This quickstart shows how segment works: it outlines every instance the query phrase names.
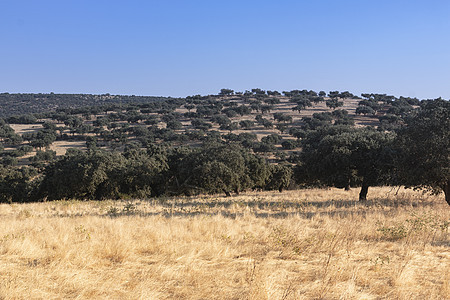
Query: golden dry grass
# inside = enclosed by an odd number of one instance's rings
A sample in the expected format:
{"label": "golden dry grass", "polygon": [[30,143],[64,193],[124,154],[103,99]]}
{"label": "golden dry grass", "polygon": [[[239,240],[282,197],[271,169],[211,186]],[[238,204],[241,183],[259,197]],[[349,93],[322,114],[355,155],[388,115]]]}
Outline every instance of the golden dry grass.
{"label": "golden dry grass", "polygon": [[158,201],[116,201],[94,202],[64,201],[47,203],[0,205],[0,298],[9,299],[275,299],[447,299],[450,294],[450,242],[448,225],[450,211],[442,197],[429,196],[403,189],[399,191],[389,188],[371,188],[367,205],[350,200],[358,198],[356,189],[349,192],[335,189],[290,191],[283,193],[249,193],[230,198],[218,196],[208,197],[162,199]]}

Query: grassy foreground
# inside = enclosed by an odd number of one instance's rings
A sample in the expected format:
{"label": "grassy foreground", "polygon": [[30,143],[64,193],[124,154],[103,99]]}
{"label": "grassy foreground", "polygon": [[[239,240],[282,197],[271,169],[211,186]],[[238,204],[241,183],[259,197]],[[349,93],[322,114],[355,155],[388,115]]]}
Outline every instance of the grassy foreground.
{"label": "grassy foreground", "polygon": [[219,197],[180,198],[151,201],[88,202],[66,201],[47,203],[0,205],[0,298],[11,299],[247,299],[448,299],[450,292],[450,211],[442,196],[435,197],[408,190],[387,188],[370,188],[368,203],[362,204],[349,199],[357,199],[358,190],[346,191],[336,189],[288,191],[284,193],[249,193],[229,198]]}

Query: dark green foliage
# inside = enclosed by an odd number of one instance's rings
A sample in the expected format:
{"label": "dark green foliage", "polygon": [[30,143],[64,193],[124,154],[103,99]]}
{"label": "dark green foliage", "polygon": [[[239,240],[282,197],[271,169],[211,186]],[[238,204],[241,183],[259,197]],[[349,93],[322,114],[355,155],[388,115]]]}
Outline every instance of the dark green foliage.
{"label": "dark green foliage", "polygon": [[263,153],[272,152],[276,151],[276,148],[274,144],[263,142],[257,142],[252,145],[252,148],[255,153],[256,152]]}
{"label": "dark green foliage", "polygon": [[393,169],[394,157],[393,145],[392,144],[394,138],[393,134],[379,132],[369,128],[355,128],[344,126],[336,126],[322,128],[316,131],[310,132],[306,138],[302,140],[302,145],[303,149],[300,155],[300,163],[297,169],[297,179],[299,183],[321,183],[342,188],[357,185],[362,185],[362,190],[360,197],[361,200],[365,200],[368,187],[386,182]]}
{"label": "dark green foliage", "polygon": [[393,96],[384,94],[362,93],[361,96],[372,102],[378,103],[379,102],[383,102],[387,104],[389,104],[393,102],[396,98]]}
{"label": "dark green foliage", "polygon": [[35,156],[29,158],[30,161],[33,162],[39,162],[44,161],[48,162],[54,160],[56,157],[56,152],[51,150],[42,151],[38,150]]}
{"label": "dark green foliage", "polygon": [[282,133],[283,133],[288,129],[288,125],[284,123],[279,123],[277,124],[276,125],[276,129],[280,131]]}
{"label": "dark green foliage", "polygon": [[16,157],[9,155],[4,155],[1,159],[0,164],[7,167],[10,166],[16,166],[18,163],[18,159]]}
{"label": "dark green foliage", "polygon": [[348,118],[348,114],[349,115],[347,110],[341,109],[337,109],[333,111],[332,111],[331,115],[335,118],[337,119],[341,119]]}
{"label": "dark green foliage", "polygon": [[343,102],[338,100],[337,98],[333,98],[327,101],[326,102],[326,106],[334,110],[335,109],[339,107],[342,107],[343,106]]}
{"label": "dark green foliage", "polygon": [[220,128],[222,130],[227,130],[231,133],[233,131],[238,129],[239,127],[238,123],[237,122],[233,122],[225,125],[221,125]]}
{"label": "dark green foliage", "polygon": [[249,120],[244,120],[239,122],[240,127],[244,129],[249,129],[254,126],[254,122]]}
{"label": "dark green foliage", "polygon": [[30,145],[34,148],[43,149],[41,148],[46,148],[52,144],[56,139],[56,132],[52,130],[48,129],[43,129],[33,133],[22,134],[23,139],[28,140]]}
{"label": "dark green foliage", "polygon": [[59,160],[48,165],[44,171],[44,179],[40,188],[40,196],[50,200],[75,198],[76,199],[115,199],[124,194],[137,197],[144,197],[155,195],[160,188],[159,183],[161,175],[167,166],[164,152],[152,150],[147,151],[131,148],[126,151],[123,155],[116,152],[92,151],[87,152],[71,151]]}
{"label": "dark green foliage", "polygon": [[272,96],[280,96],[281,94],[277,91],[272,91],[268,90],[267,93],[267,95]]}
{"label": "dark green foliage", "polygon": [[125,170],[121,175],[117,175],[120,179],[121,193],[140,198],[144,198],[152,196],[157,196],[163,194],[165,189],[163,179],[163,173],[168,169],[167,158],[167,154],[165,149],[157,146],[153,146],[146,151],[138,149],[130,149],[124,153],[126,160]]}
{"label": "dark green foliage", "polygon": [[405,101],[409,104],[411,105],[418,106],[420,105],[420,100],[416,98],[406,97],[400,96],[399,99],[401,101]]}
{"label": "dark green foliage", "polygon": [[356,114],[363,114],[365,115],[370,114],[368,115],[373,115],[375,114],[375,110],[372,107],[368,106],[360,106],[356,108]]}
{"label": "dark green foliage", "polygon": [[87,152],[75,151],[67,154],[62,158],[46,167],[44,171],[44,179],[41,186],[41,197],[48,198],[48,200],[67,199],[73,198],[78,199],[101,199],[105,197],[111,198],[115,198],[119,196],[119,183],[113,174],[121,174],[125,166],[125,161],[121,155],[117,153],[97,152],[98,151]]}
{"label": "dark green foliage", "polygon": [[299,144],[297,141],[293,140],[285,140],[281,142],[281,144],[282,148],[286,150],[291,150],[296,148],[300,145]]}
{"label": "dark green foliage", "polygon": [[261,142],[274,145],[280,143],[282,138],[281,137],[280,135],[276,134],[271,134],[266,136],[261,139]]}
{"label": "dark green foliage", "polygon": [[304,138],[306,135],[306,131],[302,129],[298,128],[290,128],[289,130],[289,134],[293,136],[298,139]]}
{"label": "dark green foliage", "polygon": [[[328,122],[329,124],[333,120],[333,116],[334,116],[332,113],[328,112],[324,112],[320,113],[313,113],[312,117],[315,119],[322,121]],[[334,110],[333,114],[334,112],[335,112]]]}
{"label": "dark green foliage", "polygon": [[219,95],[226,95],[224,96],[232,95],[234,94],[234,90],[230,89],[224,89],[226,88],[222,89],[221,89],[219,93]]}
{"label": "dark green foliage", "polygon": [[[308,107],[312,106],[312,103],[310,99],[306,96],[297,96],[290,99],[290,102],[293,102],[297,105],[292,108],[293,111],[300,111],[305,109]],[[316,98],[315,99],[317,102]]]}
{"label": "dark green foliage", "polygon": [[341,98],[354,98],[355,96],[351,93],[349,91],[346,91],[339,93],[338,97]]}
{"label": "dark green foliage", "polygon": [[188,195],[202,193],[224,193],[228,195],[232,192],[238,193],[243,190],[256,187],[263,186],[268,176],[267,167],[265,161],[249,153],[244,149],[236,145],[229,145],[214,144],[210,145],[206,145],[200,149],[176,151],[169,155],[169,180],[172,193],[183,193]]}
{"label": "dark green foliage", "polygon": [[16,145],[20,143],[22,140],[22,138],[18,135],[15,132],[9,125],[5,124],[1,125],[0,126],[0,142],[2,142],[6,144]]}
{"label": "dark green foliage", "polygon": [[216,115],[211,118],[211,121],[216,123],[220,125],[221,126],[225,126],[230,124],[231,122],[231,121],[227,116],[223,115]]}
{"label": "dark green foliage", "polygon": [[207,117],[212,116],[221,112],[222,107],[221,103],[220,106],[216,105],[198,105],[197,108],[196,113],[198,117]]}
{"label": "dark green foliage", "polygon": [[305,90],[294,90],[290,91],[283,91],[283,94],[287,97],[291,98],[299,96],[308,96],[312,97],[317,96],[317,93],[315,91],[309,90],[311,91]]}
{"label": "dark green foliage", "polygon": [[291,165],[285,164],[278,164],[276,165],[271,165],[270,168],[270,176],[267,184],[266,189],[271,190],[276,189],[280,191],[278,192],[281,192],[290,185],[292,179],[293,173],[293,169]]}
{"label": "dark green foliage", "polygon": [[304,131],[313,130],[315,130],[323,126],[326,126],[331,124],[331,120],[321,120],[317,118],[304,117],[302,120],[303,124],[301,129]]}
{"label": "dark green foliage", "polygon": [[387,114],[382,116],[378,117],[380,124],[378,127],[378,130],[383,131],[391,131],[399,129],[400,127],[403,123],[403,119],[399,116],[390,114]]}
{"label": "dark green foliage", "polygon": [[257,135],[253,133],[249,132],[243,132],[245,133],[241,133],[237,136],[239,137],[239,141],[243,142],[246,141],[252,142],[257,141]]}
{"label": "dark green foliage", "polygon": [[256,95],[265,95],[266,93],[265,91],[259,88],[255,88],[250,91]]}
{"label": "dark green foliage", "polygon": [[15,119],[11,119],[8,123],[19,124],[29,124],[36,123],[36,120],[22,118],[22,115],[41,113],[46,113],[52,110],[65,110],[71,113],[76,113],[80,114],[87,113],[95,114],[95,107],[113,107],[116,105],[123,105],[129,103],[137,103],[160,108],[162,107],[162,102],[167,102],[166,107],[176,107],[182,103],[178,103],[179,99],[163,97],[140,96],[128,95],[111,95],[107,94],[101,95],[79,94],[16,94],[2,93],[0,96],[0,116],[7,116],[20,115]]}
{"label": "dark green foliage", "polygon": [[391,106],[388,110],[387,112],[388,114],[392,114],[404,117],[405,116],[412,112],[414,108],[413,107],[405,98],[400,98],[402,99],[395,99],[395,100],[391,102]]}
{"label": "dark green foliage", "polygon": [[250,105],[251,110],[259,112],[261,110],[262,106],[260,102],[258,101],[253,101]]}
{"label": "dark green foliage", "polygon": [[274,113],[273,116],[274,120],[275,120],[279,122],[292,122],[292,117],[284,114],[282,113]]}
{"label": "dark green foliage", "polygon": [[329,97],[331,98],[335,98],[339,97],[339,93],[340,95],[339,91],[330,91],[328,94]]}
{"label": "dark green foliage", "polygon": [[183,126],[181,122],[177,120],[171,120],[166,123],[167,128],[174,130],[179,130],[183,128]]}
{"label": "dark green foliage", "polygon": [[379,105],[377,101],[370,99],[372,100],[363,99],[365,100],[362,100],[357,104],[361,107],[370,107],[373,111],[377,112],[376,111],[380,110],[381,106]]}
{"label": "dark green foliage", "polygon": [[264,103],[271,105],[275,105],[280,103],[280,99],[278,98],[265,98],[264,101]]}
{"label": "dark green foliage", "polygon": [[[12,116],[7,119],[7,121],[8,123],[13,124],[33,124],[37,122],[37,118],[33,115],[29,114],[24,114],[26,115]],[[6,115],[7,115],[7,113],[3,114]],[[1,100],[1,96],[0,98]]]}
{"label": "dark green foliage", "polygon": [[257,123],[268,129],[273,127],[273,123],[270,121],[262,117],[262,115],[257,115],[256,118],[255,117]]}
{"label": "dark green foliage", "polygon": [[212,124],[205,120],[201,119],[195,119],[191,121],[192,126],[197,129],[203,130],[207,130],[211,128],[212,126]]}
{"label": "dark green foliage", "polygon": [[19,169],[15,168],[8,168],[0,167],[0,202],[7,203],[16,202],[25,202],[36,201],[37,199],[34,194],[36,190],[40,180],[35,169],[30,167],[23,167]]}
{"label": "dark green foliage", "polygon": [[398,164],[400,180],[405,185],[428,189],[437,192],[444,191],[447,202],[450,206],[450,102],[440,99],[423,101],[417,114],[410,117],[406,118],[406,126],[398,132],[397,144],[401,152]]}
{"label": "dark green foliage", "polygon": [[262,105],[261,108],[261,113],[270,113],[270,112],[273,108],[275,106],[271,105]]}

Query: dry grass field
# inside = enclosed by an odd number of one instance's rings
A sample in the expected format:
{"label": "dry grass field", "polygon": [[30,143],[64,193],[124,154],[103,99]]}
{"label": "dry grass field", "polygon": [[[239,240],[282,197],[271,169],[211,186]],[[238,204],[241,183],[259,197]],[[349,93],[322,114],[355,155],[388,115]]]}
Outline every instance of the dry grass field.
{"label": "dry grass field", "polygon": [[435,197],[408,190],[388,188],[370,188],[367,204],[356,203],[358,191],[328,190],[311,189],[278,193],[269,192],[244,194],[229,198],[218,196],[148,200],[90,202],[72,201],[26,204],[0,204],[0,298],[5,299],[450,299],[450,238],[449,229],[450,211],[442,196]]}

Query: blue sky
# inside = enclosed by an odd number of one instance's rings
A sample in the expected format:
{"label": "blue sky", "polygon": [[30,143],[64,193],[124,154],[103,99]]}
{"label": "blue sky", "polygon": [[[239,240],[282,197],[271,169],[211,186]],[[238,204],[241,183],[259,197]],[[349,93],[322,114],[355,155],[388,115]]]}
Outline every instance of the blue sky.
{"label": "blue sky", "polygon": [[70,0],[0,0],[0,92],[110,93],[118,94],[180,96],[217,93],[221,88],[229,88],[239,91],[256,88],[282,91],[296,89],[330,90],[383,93],[423,98],[450,97],[450,1],[406,1],[384,0],[332,1],[328,0],[290,1],[286,0],[266,1],[162,0],[158,1]]}

